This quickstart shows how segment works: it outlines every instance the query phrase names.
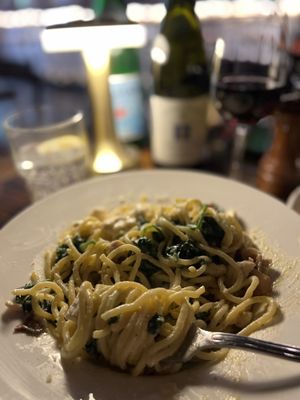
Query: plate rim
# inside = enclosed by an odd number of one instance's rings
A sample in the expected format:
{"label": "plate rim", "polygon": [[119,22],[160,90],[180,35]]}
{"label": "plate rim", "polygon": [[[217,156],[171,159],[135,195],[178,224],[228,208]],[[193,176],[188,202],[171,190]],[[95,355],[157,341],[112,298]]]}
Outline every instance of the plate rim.
{"label": "plate rim", "polygon": [[288,207],[288,205],[276,197],[257,188],[247,183],[234,180],[226,176],[223,176],[215,173],[190,169],[185,170],[181,169],[173,169],[167,168],[161,169],[153,168],[155,169],[135,170],[131,170],[123,171],[118,173],[94,176],[79,182],[70,185],[55,192],[36,202],[30,204],[7,221],[0,229],[0,235],[20,218],[24,215],[31,212],[32,209],[40,206],[41,205],[64,195],[65,193],[78,190],[78,188],[88,186],[101,181],[108,181],[117,179],[124,177],[138,175],[161,175],[170,173],[175,175],[179,174],[183,175],[188,174],[193,174],[204,177],[220,180],[249,191],[256,195],[262,196],[262,198],[268,199],[287,209],[300,218],[300,215],[292,208]]}

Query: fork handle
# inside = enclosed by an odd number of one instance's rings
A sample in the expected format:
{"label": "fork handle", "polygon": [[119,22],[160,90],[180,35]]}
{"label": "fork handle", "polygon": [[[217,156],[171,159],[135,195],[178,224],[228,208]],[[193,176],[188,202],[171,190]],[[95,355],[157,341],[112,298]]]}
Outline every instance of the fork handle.
{"label": "fork handle", "polygon": [[264,353],[285,359],[300,361],[300,347],[276,343],[268,341],[227,333],[212,333],[209,339],[214,346],[219,347],[235,348],[246,349],[259,352]]}

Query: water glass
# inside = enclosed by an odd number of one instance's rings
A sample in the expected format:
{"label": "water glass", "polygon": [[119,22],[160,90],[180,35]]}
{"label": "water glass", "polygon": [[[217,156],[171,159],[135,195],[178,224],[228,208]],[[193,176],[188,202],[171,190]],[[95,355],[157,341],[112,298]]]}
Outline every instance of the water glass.
{"label": "water glass", "polygon": [[27,109],[9,116],[4,122],[4,128],[9,141],[16,169],[24,179],[34,202],[61,188],[84,179],[90,175],[90,161],[88,143],[83,112],[46,106],[38,108]]}

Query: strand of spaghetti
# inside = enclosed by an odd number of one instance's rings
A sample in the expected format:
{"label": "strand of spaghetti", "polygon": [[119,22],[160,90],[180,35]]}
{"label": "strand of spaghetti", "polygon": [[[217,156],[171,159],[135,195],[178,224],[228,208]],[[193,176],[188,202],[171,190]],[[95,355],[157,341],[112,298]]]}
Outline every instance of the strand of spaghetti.
{"label": "strand of spaghetti", "polygon": [[91,334],[92,329],[93,315],[93,305],[92,286],[89,282],[85,282],[80,286],[79,297],[79,304],[78,317],[75,331],[71,337],[63,343],[62,350],[62,356],[67,359],[69,358],[73,358],[80,354],[82,350],[87,342]]}
{"label": "strand of spaghetti", "polygon": [[52,262],[51,252],[49,251],[47,251],[44,256],[44,274],[46,279],[50,279],[51,278]]}
{"label": "strand of spaghetti", "polygon": [[266,296],[262,296],[266,298],[266,305],[268,305],[268,308],[266,312],[258,318],[252,322],[239,332],[240,335],[248,335],[258,330],[267,324],[272,320],[275,315],[277,310],[277,306],[276,302],[272,299]]}
{"label": "strand of spaghetti", "polygon": [[139,267],[140,268],[142,257],[141,252],[140,252],[136,254],[136,259],[132,268],[129,276],[129,280],[130,280],[134,281],[136,277]]}
{"label": "strand of spaghetti", "polygon": [[[35,315],[39,317],[40,318],[44,318],[47,320],[55,320],[55,315],[54,315],[51,313],[44,310],[41,305],[41,301],[46,300],[45,295],[41,296],[36,295],[32,297],[32,309]],[[53,296],[51,296],[51,301],[53,298]]]}
{"label": "strand of spaghetti", "polygon": [[125,254],[129,252],[140,253],[141,251],[137,246],[130,244],[122,244],[115,249],[108,253],[110,254],[106,255],[111,259],[114,260],[112,259],[116,258],[122,254],[120,253],[125,253]]}
{"label": "strand of spaghetti", "polygon": [[53,279],[56,283],[62,290],[65,298],[68,298],[69,294],[69,289],[65,283],[63,281],[61,277],[58,273],[55,273]]}
{"label": "strand of spaghetti", "polygon": [[266,296],[255,296],[257,297],[250,298],[232,308],[227,315],[225,321],[225,326],[229,326],[238,320],[239,315],[246,310],[255,304],[263,303],[269,306],[268,310],[262,317],[266,316],[267,317],[262,319],[258,318],[241,331],[240,330],[240,334],[244,334],[245,331],[250,333],[256,329],[252,330],[254,326],[258,328],[261,327],[263,322],[269,320],[273,316],[276,311],[277,306],[273,299]]}
{"label": "strand of spaghetti", "polygon": [[226,288],[228,292],[235,292],[239,290],[242,286],[243,282],[243,275],[241,270],[238,266],[236,262],[228,255],[221,250],[216,249],[209,246],[207,246],[200,244],[200,247],[204,250],[210,253],[218,256],[225,260],[234,270],[236,275],[236,278],[234,283],[230,288]]}
{"label": "strand of spaghetti", "polygon": [[231,294],[225,286],[222,278],[218,278],[218,284],[220,291],[222,294],[224,298],[235,304],[239,304],[252,297],[254,292],[258,286],[259,284],[259,278],[256,276],[251,276],[245,280],[243,286],[247,286],[249,284],[244,295],[241,297],[235,296]]}
{"label": "strand of spaghetti", "polygon": [[171,282],[173,282],[175,278],[174,272],[169,267],[167,263],[163,263],[165,262],[160,259],[158,260],[151,256],[147,254],[143,253],[142,256],[142,260],[146,260],[153,264],[155,266],[162,270],[168,275]]}
{"label": "strand of spaghetti", "polygon": [[69,235],[65,238],[65,242],[68,247],[68,254],[72,260],[77,260],[81,255],[81,253],[79,251],[75,246],[70,236]]}
{"label": "strand of spaghetti", "polygon": [[17,296],[24,296],[29,295],[33,296],[41,290],[49,290],[49,289],[54,291],[59,300],[63,300],[64,298],[64,294],[62,290],[55,282],[47,281],[43,281],[35,284],[33,287],[25,289],[14,289],[12,293]]}
{"label": "strand of spaghetti", "polygon": [[102,260],[103,266],[108,266],[110,270],[111,269],[113,273],[113,277],[115,282],[119,282],[120,280],[120,274],[116,264],[114,261],[104,254],[103,253],[100,257],[101,262]]}
{"label": "strand of spaghetti", "polygon": [[70,256],[67,255],[67,256],[63,258],[57,262],[55,264],[51,270],[50,276],[53,278],[54,274],[62,274],[62,271],[66,271],[66,270],[71,272],[72,268],[72,264],[70,262]]}
{"label": "strand of spaghetti", "polygon": [[170,356],[176,352],[182,343],[189,328],[193,320],[193,313],[191,307],[186,301],[185,303],[183,303],[177,320],[174,329],[170,335],[160,341],[156,343],[146,351],[144,355],[136,366],[133,371],[133,375],[137,375],[141,373],[145,366],[153,367],[157,364],[162,360]]}
{"label": "strand of spaghetti", "polygon": [[229,308],[229,304],[225,304],[217,310],[218,311],[214,313],[213,317],[212,317],[208,326],[209,330],[213,330],[212,331],[219,329],[220,324],[221,324],[228,313]]}
{"label": "strand of spaghetti", "polygon": [[141,313],[133,313],[130,318],[127,324],[126,329],[124,329],[117,335],[117,339],[112,346],[110,353],[110,361],[112,365],[118,365],[121,369],[125,369],[127,365],[127,357],[132,348],[135,344],[136,339],[138,336],[135,332],[137,328],[137,324],[140,317],[141,317]]}
{"label": "strand of spaghetti", "polygon": [[169,301],[172,302],[178,303],[179,302],[186,298],[198,298],[203,294],[205,293],[205,288],[206,287],[202,286],[195,290],[187,290],[184,288],[179,291],[171,293],[169,297]]}
{"label": "strand of spaghetti", "polygon": [[186,241],[189,239],[188,236],[179,229],[173,224],[165,218],[163,217],[159,217],[158,220],[157,224],[161,227],[166,229],[170,231],[175,235],[179,237],[181,240]]}
{"label": "strand of spaghetti", "polygon": [[69,280],[68,285],[68,295],[67,297],[68,301],[68,305],[70,306],[74,303],[76,295],[75,287],[74,282],[74,280],[72,276]]}
{"label": "strand of spaghetti", "polygon": [[154,289],[146,290],[141,296],[132,303],[128,304],[123,304],[111,310],[109,310],[102,314],[102,319],[107,320],[123,313],[132,312],[136,311],[144,304],[145,304],[153,302],[153,298],[156,296],[165,296],[170,292],[174,292],[172,291],[167,289],[161,288],[156,288]]}
{"label": "strand of spaghetti", "polygon": [[183,270],[181,271],[181,275],[185,278],[193,278],[198,277],[206,272],[207,268],[207,264],[202,264],[201,266],[197,268],[193,266],[191,266],[187,269],[189,270]]}
{"label": "strand of spaghetti", "polygon": [[181,276],[180,269],[178,268],[176,268],[175,273],[175,278],[170,287],[170,289],[175,290],[180,290],[181,288]]}

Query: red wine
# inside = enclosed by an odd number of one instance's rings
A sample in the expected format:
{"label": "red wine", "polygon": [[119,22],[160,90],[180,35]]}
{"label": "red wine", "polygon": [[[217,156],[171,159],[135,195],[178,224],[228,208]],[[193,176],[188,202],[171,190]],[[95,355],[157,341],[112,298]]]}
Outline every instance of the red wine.
{"label": "red wine", "polygon": [[224,75],[217,84],[216,91],[216,106],[225,118],[235,118],[244,123],[255,123],[260,119],[272,113],[279,101],[279,98],[284,88],[280,83],[269,78],[259,76],[235,75]]}

